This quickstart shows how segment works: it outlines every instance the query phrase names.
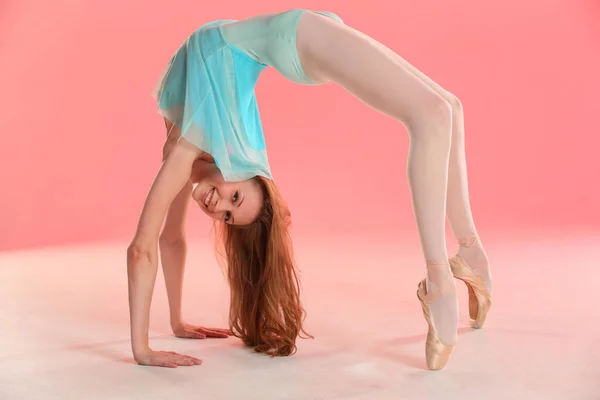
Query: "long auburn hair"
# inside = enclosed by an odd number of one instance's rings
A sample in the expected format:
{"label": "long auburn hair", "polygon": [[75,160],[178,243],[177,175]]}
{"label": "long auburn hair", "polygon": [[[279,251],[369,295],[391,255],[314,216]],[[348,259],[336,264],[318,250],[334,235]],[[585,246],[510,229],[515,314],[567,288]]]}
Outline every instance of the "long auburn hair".
{"label": "long auburn hair", "polygon": [[291,220],[291,214],[278,189],[272,180],[255,177],[263,192],[263,207],[257,219],[248,226],[236,226],[219,222],[215,224],[217,252],[225,266],[230,287],[230,301],[229,324],[234,335],[240,338],[248,346],[254,347],[256,351],[275,356],[286,356],[296,353],[296,338],[302,334],[312,338],[302,327],[306,314],[300,299],[300,289],[289,231]]}

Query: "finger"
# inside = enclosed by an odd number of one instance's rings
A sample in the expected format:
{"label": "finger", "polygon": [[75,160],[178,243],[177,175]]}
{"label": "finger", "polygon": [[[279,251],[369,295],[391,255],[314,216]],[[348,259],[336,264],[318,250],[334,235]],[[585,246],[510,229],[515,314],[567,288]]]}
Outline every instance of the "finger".
{"label": "finger", "polygon": [[205,328],[212,331],[221,332],[219,333],[224,333],[231,336],[233,334],[231,330],[230,329],[216,328]]}
{"label": "finger", "polygon": [[187,337],[192,338],[200,339],[204,339],[208,336],[204,333],[199,331],[191,330],[186,330],[186,333]]}
{"label": "finger", "polygon": [[191,366],[196,364],[190,359],[184,359],[186,358],[177,360],[176,364],[180,366]]}
{"label": "finger", "polygon": [[196,364],[198,364],[198,365],[202,363],[202,360],[192,356],[185,355],[185,357],[186,357],[192,361]]}
{"label": "finger", "polygon": [[196,328],[196,332],[201,332],[204,334],[208,337],[215,338],[226,338],[230,336],[229,334],[217,330],[213,330],[210,328]]}
{"label": "finger", "polygon": [[180,355],[180,356],[176,362],[180,365],[187,365],[185,366],[197,365],[202,364],[200,360],[194,357],[185,355]]}
{"label": "finger", "polygon": [[192,356],[185,356],[187,357],[194,363],[198,365],[200,365],[202,362],[202,360]]}
{"label": "finger", "polygon": [[197,329],[201,329],[214,331],[224,333],[231,333],[231,330],[227,328],[206,327],[205,327],[194,327]]}
{"label": "finger", "polygon": [[[169,362],[176,363],[180,365],[194,364],[197,360],[198,361],[202,362],[200,360],[194,357],[177,353],[173,352],[169,352],[171,353],[167,356],[169,361]],[[183,362],[185,364],[180,364]]]}
{"label": "finger", "polygon": [[203,334],[203,333],[191,330],[186,330],[176,335],[176,337],[181,338],[203,339],[207,336]]}
{"label": "finger", "polygon": [[177,364],[169,361],[163,361],[156,364],[158,366],[170,368],[177,368]]}
{"label": "finger", "polygon": [[183,357],[189,357],[189,356],[175,352],[171,351],[167,351],[169,352],[164,352],[167,358],[168,357],[170,359],[174,357],[176,358]]}
{"label": "finger", "polygon": [[168,354],[164,356],[166,357],[164,358],[173,363],[177,363],[182,360],[185,360],[189,358],[189,356],[188,356],[174,352],[168,352]]}

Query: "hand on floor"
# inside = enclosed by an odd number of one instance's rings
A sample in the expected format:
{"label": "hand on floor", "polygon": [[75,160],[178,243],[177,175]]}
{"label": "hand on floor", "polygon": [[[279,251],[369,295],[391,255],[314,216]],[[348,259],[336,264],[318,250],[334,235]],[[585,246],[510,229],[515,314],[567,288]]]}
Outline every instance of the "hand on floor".
{"label": "hand on floor", "polygon": [[199,365],[203,362],[200,359],[190,356],[179,354],[174,352],[160,351],[154,351],[150,349],[140,354],[135,354],[134,358],[137,363],[141,365],[175,368],[179,366],[188,366]]}
{"label": "hand on floor", "polygon": [[232,335],[232,333],[229,329],[213,328],[208,328],[200,326],[191,325],[186,323],[182,323],[173,327],[173,332],[176,337],[183,338],[205,339],[206,338],[226,338]]}

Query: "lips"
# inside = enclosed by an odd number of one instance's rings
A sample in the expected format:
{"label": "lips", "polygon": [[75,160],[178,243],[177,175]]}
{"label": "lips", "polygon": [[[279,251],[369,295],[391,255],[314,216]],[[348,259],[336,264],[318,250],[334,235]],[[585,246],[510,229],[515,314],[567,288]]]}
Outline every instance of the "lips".
{"label": "lips", "polygon": [[202,198],[202,202],[208,209],[214,194],[215,188],[213,187],[206,192]]}

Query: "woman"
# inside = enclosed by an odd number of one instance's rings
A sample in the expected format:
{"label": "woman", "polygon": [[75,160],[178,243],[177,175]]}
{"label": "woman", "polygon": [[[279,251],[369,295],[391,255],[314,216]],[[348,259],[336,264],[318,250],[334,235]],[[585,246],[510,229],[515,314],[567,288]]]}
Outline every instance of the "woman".
{"label": "woman", "polygon": [[[169,132],[163,162],[145,202],[134,238],[128,250],[129,294],[133,353],[138,364],[170,366],[199,364],[200,360],[189,356],[151,350],[148,344],[149,307],[157,270],[159,242],[171,310],[171,321],[175,335],[198,337],[210,336],[223,337],[233,333],[258,351],[274,355],[289,355],[295,351],[295,340],[303,330],[304,309],[301,304],[288,233],[290,214],[272,180],[254,90],[260,71],[271,65],[289,79],[300,84],[317,85],[334,82],[373,108],[398,120],[406,126],[410,139],[407,175],[426,268],[426,277],[419,283],[417,292],[428,327],[426,358],[428,369],[441,369],[446,363],[457,341],[458,307],[453,276],[464,281],[469,289],[469,311],[475,327],[482,327],[489,308],[492,283],[486,254],[478,238],[469,204],[464,143],[463,113],[460,101],[382,44],[346,25],[335,14],[295,9],[281,13],[259,16],[240,21],[222,20],[205,24],[186,39],[170,61],[154,92]],[[230,331],[188,326],[180,317],[181,287],[185,254],[184,221],[190,197],[207,214],[221,224],[221,237],[231,290]],[[461,245],[456,256],[448,261],[444,229],[446,213],[454,233]],[[159,232],[166,215],[164,230]]]}

